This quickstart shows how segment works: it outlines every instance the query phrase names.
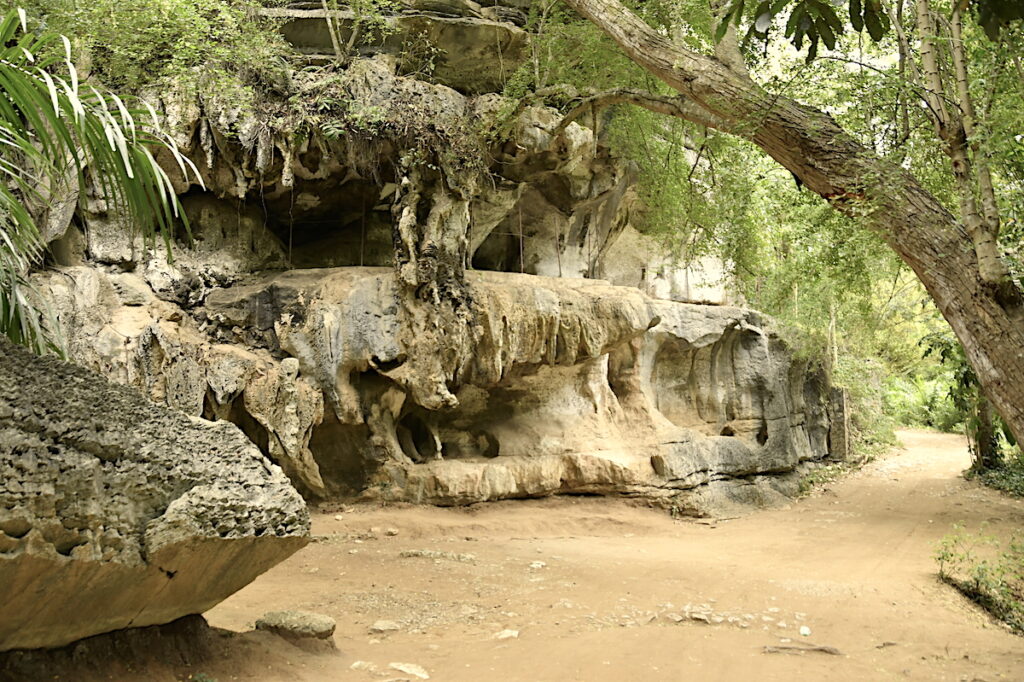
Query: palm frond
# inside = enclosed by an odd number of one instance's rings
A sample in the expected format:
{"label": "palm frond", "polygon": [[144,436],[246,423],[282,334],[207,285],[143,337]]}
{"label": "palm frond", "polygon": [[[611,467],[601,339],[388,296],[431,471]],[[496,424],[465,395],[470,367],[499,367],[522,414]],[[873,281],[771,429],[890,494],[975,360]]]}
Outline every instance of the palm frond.
{"label": "palm frond", "polygon": [[[57,186],[70,174],[77,174],[81,183],[87,172],[116,210],[127,217],[135,235],[141,235],[149,247],[161,236],[169,253],[174,224],[180,219],[188,227],[169,178],[149,148],[169,149],[184,174],[199,178],[198,170],[177,148],[171,137],[160,129],[159,120],[150,106],[135,106],[112,93],[81,83],[73,61],[70,40],[55,34],[35,34],[27,30],[27,17],[22,10],[10,10],[0,23],[0,333],[43,353],[60,347],[54,319],[47,321],[28,288],[27,272],[39,262],[45,247],[28,202],[44,202],[49,194],[40,190]],[[56,43],[63,43],[63,56],[40,57],[44,54],[54,54]]]}

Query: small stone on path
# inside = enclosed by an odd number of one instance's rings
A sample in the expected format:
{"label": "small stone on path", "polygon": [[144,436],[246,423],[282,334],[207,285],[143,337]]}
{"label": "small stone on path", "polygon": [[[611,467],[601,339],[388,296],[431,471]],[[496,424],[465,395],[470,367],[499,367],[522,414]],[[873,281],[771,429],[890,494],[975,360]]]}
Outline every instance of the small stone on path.
{"label": "small stone on path", "polygon": [[418,665],[409,663],[396,663],[394,662],[389,664],[390,668],[406,674],[411,675],[417,678],[425,680],[430,678],[430,676],[424,668]]}
{"label": "small stone on path", "polygon": [[370,633],[380,633],[400,631],[401,627],[398,623],[388,620],[377,620],[370,628]]}
{"label": "small stone on path", "polygon": [[299,611],[277,611],[264,614],[255,624],[257,630],[265,630],[286,638],[299,639],[304,638],[329,639],[335,631],[336,623],[334,619],[323,615]]}

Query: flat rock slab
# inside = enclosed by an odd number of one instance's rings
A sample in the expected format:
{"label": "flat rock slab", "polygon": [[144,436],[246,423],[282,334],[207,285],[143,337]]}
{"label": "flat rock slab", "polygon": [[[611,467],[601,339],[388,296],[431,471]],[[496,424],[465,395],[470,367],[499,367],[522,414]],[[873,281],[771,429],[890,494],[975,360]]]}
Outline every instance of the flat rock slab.
{"label": "flat rock slab", "polygon": [[255,622],[256,629],[268,631],[286,638],[296,639],[309,638],[326,640],[332,636],[336,627],[336,622],[333,618],[317,614],[299,611],[278,611],[267,613]]}
{"label": "flat rock slab", "polygon": [[[236,427],[226,422],[207,422],[154,404],[130,388],[111,383],[97,373],[51,358],[42,358],[0,340],[0,650],[58,647],[82,638],[119,629],[167,623],[187,615],[204,612],[307,543],[310,523],[306,505],[278,466],[272,465]],[[178,388],[169,380],[162,389],[171,393]]]}

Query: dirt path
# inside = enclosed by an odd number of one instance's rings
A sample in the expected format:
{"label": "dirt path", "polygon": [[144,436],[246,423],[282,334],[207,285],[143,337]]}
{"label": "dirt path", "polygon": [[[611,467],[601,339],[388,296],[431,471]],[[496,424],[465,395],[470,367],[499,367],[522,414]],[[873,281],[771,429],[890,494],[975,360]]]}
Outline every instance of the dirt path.
{"label": "dirt path", "polygon": [[[879,680],[883,679],[970,680],[1024,680],[1024,639],[1007,633],[935,578],[934,545],[958,520],[973,528],[986,520],[997,533],[1024,527],[1024,504],[962,480],[958,474],[969,463],[962,438],[923,432],[903,432],[907,449],[874,463],[822,493],[782,509],[715,523],[673,520],[663,513],[608,499],[572,498],[492,504],[466,509],[356,507],[315,517],[316,542],[209,613],[210,624],[241,631],[267,610],[302,609],[331,615],[338,620],[337,655],[312,655],[262,632],[203,672],[219,680],[359,680],[416,679],[387,667],[393,662],[419,664],[436,680],[679,680]],[[840,653],[766,653],[764,648],[810,644],[836,648]],[[382,618],[399,624],[397,632],[372,634],[369,627]],[[518,638],[496,639],[503,630],[518,630]],[[424,550],[442,555],[401,557]]]}

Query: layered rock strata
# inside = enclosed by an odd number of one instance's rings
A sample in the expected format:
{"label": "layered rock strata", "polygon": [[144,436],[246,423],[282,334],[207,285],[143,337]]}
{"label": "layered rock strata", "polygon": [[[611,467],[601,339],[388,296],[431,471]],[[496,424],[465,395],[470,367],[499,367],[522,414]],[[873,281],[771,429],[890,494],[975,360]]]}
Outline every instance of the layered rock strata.
{"label": "layered rock strata", "polygon": [[207,610],[307,543],[310,523],[304,502],[278,467],[267,460],[237,428],[226,422],[210,423],[154,403],[129,388],[111,382],[95,372],[51,358],[39,358],[0,339],[0,603],[0,650],[55,647],[98,633],[162,623]]}

